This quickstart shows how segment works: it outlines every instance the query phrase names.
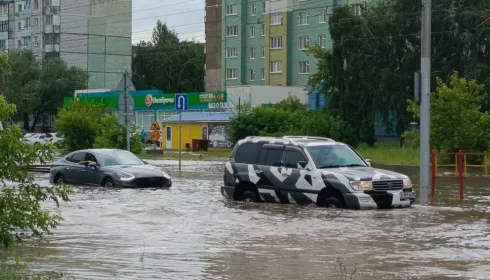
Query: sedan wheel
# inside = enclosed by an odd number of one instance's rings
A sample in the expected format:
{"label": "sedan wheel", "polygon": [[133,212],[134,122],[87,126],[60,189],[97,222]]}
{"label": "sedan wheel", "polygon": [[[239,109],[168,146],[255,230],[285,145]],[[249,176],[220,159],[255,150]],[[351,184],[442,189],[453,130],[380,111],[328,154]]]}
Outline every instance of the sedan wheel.
{"label": "sedan wheel", "polygon": [[114,186],[114,183],[112,179],[106,179],[104,182],[104,187],[111,188],[115,187]]}
{"label": "sedan wheel", "polygon": [[61,175],[57,175],[57,176],[54,181],[55,181],[56,186],[57,185],[61,185],[65,184],[65,180],[64,176],[60,174]]}

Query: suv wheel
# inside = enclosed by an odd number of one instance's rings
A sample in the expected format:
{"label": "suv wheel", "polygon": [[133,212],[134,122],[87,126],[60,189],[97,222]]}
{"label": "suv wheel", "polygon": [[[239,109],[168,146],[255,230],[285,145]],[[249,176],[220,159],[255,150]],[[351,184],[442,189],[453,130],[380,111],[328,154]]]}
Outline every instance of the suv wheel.
{"label": "suv wheel", "polygon": [[259,198],[254,192],[250,191],[246,191],[242,196],[242,201],[249,203],[253,203],[260,202],[260,200]]}
{"label": "suv wheel", "polygon": [[324,202],[324,206],[327,208],[344,208],[344,206],[342,202],[338,199],[337,198],[332,196],[332,197],[327,198]]}

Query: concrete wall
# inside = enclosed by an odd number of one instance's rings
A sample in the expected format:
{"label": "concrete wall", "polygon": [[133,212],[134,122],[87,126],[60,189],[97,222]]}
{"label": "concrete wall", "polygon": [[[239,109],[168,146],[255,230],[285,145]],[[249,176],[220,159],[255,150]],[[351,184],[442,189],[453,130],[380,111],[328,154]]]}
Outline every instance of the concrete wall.
{"label": "concrete wall", "polygon": [[85,71],[87,71],[88,31],[89,0],[64,0],[61,4],[61,19],[60,52],[60,57],[70,66],[74,66],[80,68]]}

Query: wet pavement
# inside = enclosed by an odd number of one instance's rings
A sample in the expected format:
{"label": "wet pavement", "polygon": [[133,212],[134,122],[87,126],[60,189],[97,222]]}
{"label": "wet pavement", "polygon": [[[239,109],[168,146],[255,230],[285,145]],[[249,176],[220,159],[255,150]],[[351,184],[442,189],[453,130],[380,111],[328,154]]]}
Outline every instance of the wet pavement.
{"label": "wet pavement", "polygon": [[[267,204],[249,205],[228,201],[220,195],[220,187],[223,171],[223,162],[183,162],[183,172],[178,174],[178,161],[149,161],[167,170],[172,175],[174,183],[170,190],[140,189],[110,189],[79,187],[71,202],[59,208],[66,220],[52,234],[40,242],[28,242],[20,245],[23,255],[34,263],[37,268],[45,270],[60,270],[79,279],[361,279],[488,279],[490,274],[490,184],[481,180],[466,189],[467,200],[462,209],[457,202],[457,185],[455,180],[441,181],[438,190],[445,195],[435,206],[416,205],[408,209],[362,211],[328,210],[310,206]],[[416,168],[391,168],[411,176],[414,182],[418,181]],[[37,174],[42,185],[49,184],[47,174]]]}

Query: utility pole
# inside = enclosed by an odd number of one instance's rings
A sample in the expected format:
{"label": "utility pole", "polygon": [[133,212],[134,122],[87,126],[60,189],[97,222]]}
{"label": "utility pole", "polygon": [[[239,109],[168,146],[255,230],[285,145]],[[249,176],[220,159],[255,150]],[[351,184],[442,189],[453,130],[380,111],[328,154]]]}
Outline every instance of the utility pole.
{"label": "utility pole", "polygon": [[432,0],[422,0],[421,49],[421,99],[420,108],[420,202],[424,204],[428,203],[430,183],[430,87],[431,65],[431,11]]}
{"label": "utility pole", "polygon": [[129,124],[129,120],[128,115],[129,117],[128,100],[128,95],[129,97],[127,82],[127,80],[128,74],[127,69],[124,74],[124,90],[125,110],[125,120],[126,130],[127,146],[127,150],[130,151],[130,137]]}

